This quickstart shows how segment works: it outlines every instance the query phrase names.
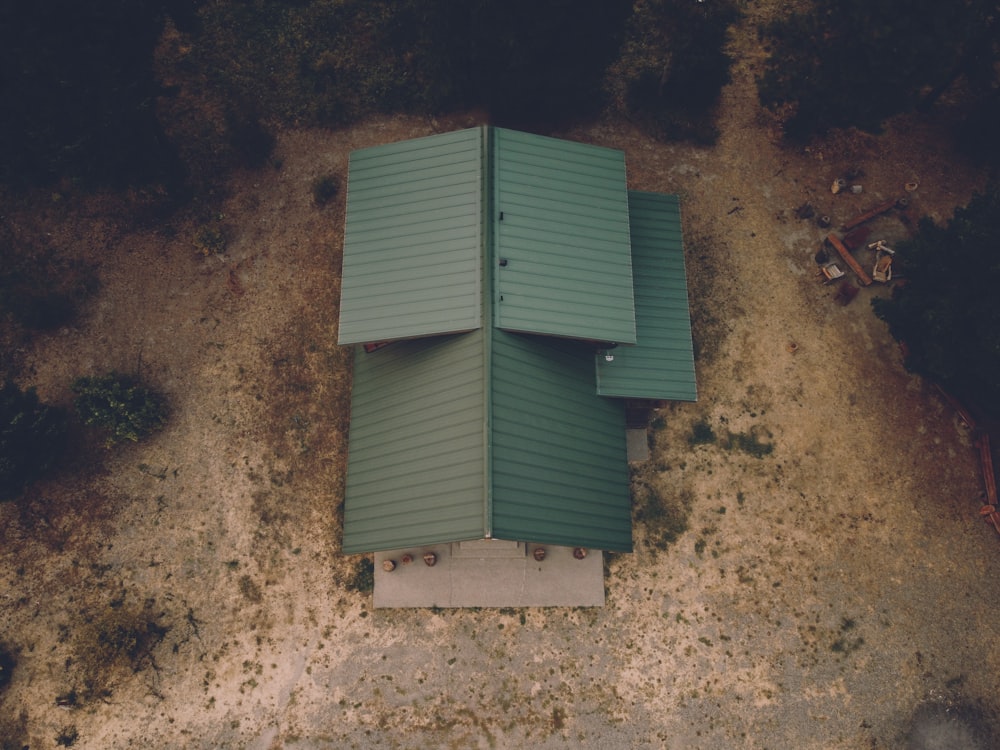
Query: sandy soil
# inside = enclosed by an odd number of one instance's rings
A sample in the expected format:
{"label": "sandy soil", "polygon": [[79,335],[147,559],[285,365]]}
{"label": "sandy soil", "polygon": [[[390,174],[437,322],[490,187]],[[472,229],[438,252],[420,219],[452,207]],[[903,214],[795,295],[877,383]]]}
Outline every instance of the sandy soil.
{"label": "sandy soil", "polygon": [[[664,551],[639,528],[636,553],[608,560],[606,608],[455,611],[372,611],[369,597],[344,586],[355,562],[338,552],[351,359],[335,342],[344,196],[325,208],[313,206],[310,184],[319,174],[345,175],[351,149],[474,124],[475,116],[436,121],[386,117],[344,131],[282,133],[273,168],[232,177],[219,221],[231,232],[225,255],[204,257],[193,246],[201,221],[179,216],[166,225],[137,226],[117,199],[71,195],[55,204],[45,196],[7,213],[8,221],[97,266],[102,288],[73,327],[32,341],[20,353],[25,377],[44,399],[68,404],[72,377],[115,369],[140,373],[169,396],[172,413],[167,429],[137,446],[86,452],[75,470],[36,488],[27,512],[0,506],[0,640],[15,646],[19,663],[0,701],[0,729],[11,746],[88,748],[406,748],[427,747],[914,748],[911,716],[940,706],[948,717],[992,715],[1000,663],[997,586],[990,574],[1000,559],[1000,538],[977,517],[980,477],[969,434],[931,388],[903,370],[898,349],[870,309],[871,288],[843,307],[816,278],[814,256],[825,231],[794,213],[806,201],[839,223],[917,180],[916,210],[943,220],[984,181],[983,171],[957,157],[931,128],[901,119],[882,138],[848,133],[799,151],[777,145],[774,124],[757,110],[751,89],[756,57],[746,51],[722,103],[722,138],[714,149],[656,143],[618,119],[556,135],[625,149],[632,188],[681,194],[698,359],[699,402],[660,409],[651,428],[652,457],[637,477],[671,502],[691,502],[690,529]],[[135,657],[92,669],[97,627],[116,611],[166,630]],[[753,434],[773,452],[760,458],[723,440],[726,434]],[[857,166],[862,195],[831,195],[830,182]],[[877,235],[897,240],[908,229],[897,213],[873,224]],[[719,439],[691,447],[692,427],[708,423]]]}

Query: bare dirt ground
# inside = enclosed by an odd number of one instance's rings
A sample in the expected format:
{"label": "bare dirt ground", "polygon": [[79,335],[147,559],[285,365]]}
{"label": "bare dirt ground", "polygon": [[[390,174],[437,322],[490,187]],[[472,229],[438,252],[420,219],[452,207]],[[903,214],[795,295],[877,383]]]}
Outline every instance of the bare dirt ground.
{"label": "bare dirt ground", "polygon": [[[0,639],[16,648],[18,664],[0,700],[0,730],[9,746],[105,748],[414,748],[421,747],[922,748],[910,734],[915,711],[991,717],[1000,665],[999,597],[992,573],[1000,559],[1000,540],[976,515],[981,480],[969,435],[931,387],[903,371],[899,350],[869,308],[870,288],[845,307],[816,278],[814,256],[825,231],[794,213],[807,200],[838,224],[916,180],[915,209],[942,221],[984,181],[981,169],[958,158],[931,128],[901,119],[883,137],[843,134],[804,150],[783,147],[752,95],[755,56],[746,50],[722,104],[722,138],[713,149],[655,143],[623,121],[608,121],[558,135],[626,150],[631,188],[681,194],[698,359],[699,402],[662,408],[650,429],[652,456],[635,478],[674,507],[690,506],[689,529],[664,550],[637,525],[637,551],[609,559],[605,609],[373,611],[368,596],[345,587],[355,562],[339,553],[351,357],[335,344],[344,195],[323,209],[313,205],[310,184],[320,174],[345,175],[351,149],[476,124],[475,115],[433,121],[385,117],[339,132],[286,132],[280,136],[274,168],[233,176],[219,222],[231,232],[225,254],[202,256],[194,247],[201,221],[177,216],[167,225],[135,226],[117,199],[69,195],[56,203],[43,196],[7,211],[6,220],[97,266],[101,288],[72,328],[24,344],[22,385],[36,385],[43,400],[68,403],[72,378],[111,370],[136,371],[169,396],[172,416],[166,429],[141,445],[84,454],[90,464],[37,487],[26,512],[0,505]],[[94,664],[107,650],[100,625],[117,616],[154,626],[128,657]],[[830,182],[857,166],[863,194],[831,195]],[[902,238],[907,228],[897,214],[874,223],[878,236]]]}

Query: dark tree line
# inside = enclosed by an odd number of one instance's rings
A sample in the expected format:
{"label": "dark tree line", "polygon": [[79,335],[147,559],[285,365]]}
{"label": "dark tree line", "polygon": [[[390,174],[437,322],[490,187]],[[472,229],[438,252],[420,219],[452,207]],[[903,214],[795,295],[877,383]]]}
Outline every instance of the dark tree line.
{"label": "dark tree line", "polygon": [[834,128],[854,126],[877,132],[888,117],[917,109],[927,110],[947,93],[964,86],[963,98],[972,105],[970,125],[977,126],[983,117],[990,121],[990,127],[995,133],[998,96],[1000,92],[996,63],[1000,60],[1000,8],[994,0],[816,0],[806,9],[774,22],[761,35],[770,52],[765,70],[758,82],[761,103],[783,114],[787,135],[801,139]]}
{"label": "dark tree line", "polygon": [[41,182],[65,175],[90,183],[117,185],[177,178],[179,166],[155,114],[155,100],[164,93],[153,74],[153,52],[168,12],[181,22],[193,19],[191,0],[41,0],[37,2],[5,3],[0,6],[0,175],[7,182]]}
{"label": "dark tree line", "polygon": [[[202,0],[39,0],[33,3],[7,3],[0,10],[0,179],[8,183],[44,183],[64,176],[91,185],[178,184],[191,169],[212,173],[237,163],[260,167],[274,142],[267,129],[281,125],[337,126],[378,111],[432,113],[480,107],[499,123],[536,130],[596,115],[610,103],[608,75],[618,76],[626,108],[660,122],[704,121],[728,77],[729,60],[722,51],[727,26],[736,16],[731,0],[704,4],[680,0],[473,0],[234,0],[202,4]],[[158,49],[168,23],[180,33],[183,51]],[[659,127],[661,136],[691,136],[699,127]],[[169,70],[170,88],[159,80]]]}

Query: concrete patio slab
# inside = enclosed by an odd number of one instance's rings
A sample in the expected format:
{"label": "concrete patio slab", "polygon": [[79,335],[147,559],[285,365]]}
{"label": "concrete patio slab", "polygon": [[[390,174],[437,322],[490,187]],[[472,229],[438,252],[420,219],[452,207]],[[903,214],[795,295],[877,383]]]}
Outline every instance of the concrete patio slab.
{"label": "concrete patio slab", "polygon": [[[541,545],[482,540],[375,553],[374,607],[379,608],[433,607],[489,607],[604,606],[603,554],[598,550],[588,550],[585,559],[576,559],[570,547],[545,546],[545,559],[535,561],[534,550]],[[436,554],[436,564],[427,566],[422,557],[428,552]],[[397,566],[390,573],[383,569],[384,560],[393,560]],[[413,561],[404,564],[404,555],[409,555]]]}
{"label": "concrete patio slab", "polygon": [[649,460],[649,447],[646,428],[630,428],[626,430],[626,438],[627,458],[630,463],[643,462]]}

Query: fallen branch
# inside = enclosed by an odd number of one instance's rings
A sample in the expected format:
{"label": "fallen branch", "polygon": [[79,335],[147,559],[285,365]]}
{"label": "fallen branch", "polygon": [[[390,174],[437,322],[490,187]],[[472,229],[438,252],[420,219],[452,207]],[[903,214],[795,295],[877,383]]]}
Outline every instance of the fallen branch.
{"label": "fallen branch", "polygon": [[894,207],[897,203],[897,199],[891,199],[879,204],[868,211],[846,222],[842,228],[844,232],[854,228],[887,211]]}
{"label": "fallen branch", "polygon": [[846,247],[834,233],[827,236],[827,240],[837,251],[841,256],[846,264],[851,268],[858,277],[863,286],[869,286],[873,281],[864,270]]}

